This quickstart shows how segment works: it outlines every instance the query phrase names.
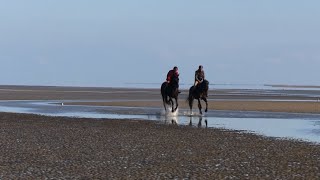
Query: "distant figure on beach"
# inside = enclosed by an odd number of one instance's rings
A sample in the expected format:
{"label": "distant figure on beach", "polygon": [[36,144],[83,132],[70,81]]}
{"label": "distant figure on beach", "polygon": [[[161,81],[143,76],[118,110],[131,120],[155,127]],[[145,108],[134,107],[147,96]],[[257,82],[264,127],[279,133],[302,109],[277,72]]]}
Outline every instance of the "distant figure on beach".
{"label": "distant figure on beach", "polygon": [[[169,86],[172,86],[172,80],[176,79],[179,80],[179,75],[178,68],[176,65],[174,68],[167,73],[167,77],[166,80]],[[179,83],[178,86],[177,88],[179,88]],[[179,93],[181,92],[179,91],[178,91]],[[177,82],[179,82],[178,80]]]}
{"label": "distant figure on beach", "polygon": [[205,80],[205,74],[203,68],[202,64],[201,66],[200,64],[198,70],[195,71],[195,79],[194,86],[196,86],[201,83]]}

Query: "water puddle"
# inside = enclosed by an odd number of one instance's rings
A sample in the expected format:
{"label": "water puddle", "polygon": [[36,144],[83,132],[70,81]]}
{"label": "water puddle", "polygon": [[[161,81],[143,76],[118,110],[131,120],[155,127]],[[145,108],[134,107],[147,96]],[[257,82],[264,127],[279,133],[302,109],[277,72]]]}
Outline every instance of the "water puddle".
{"label": "water puddle", "polygon": [[187,110],[181,110],[174,114],[166,113],[159,108],[146,108],[112,107],[73,106],[61,106],[58,102],[50,101],[6,101],[8,102],[0,101],[0,112],[28,113],[52,116],[78,117],[87,118],[130,119],[155,120],[163,123],[170,124],[188,125],[205,128],[206,127],[221,128],[248,131],[267,136],[283,138],[291,138],[313,142],[320,143],[320,120],[319,115],[308,115],[281,113],[238,112],[230,111],[216,111],[208,113],[204,116],[195,113],[191,116]]}

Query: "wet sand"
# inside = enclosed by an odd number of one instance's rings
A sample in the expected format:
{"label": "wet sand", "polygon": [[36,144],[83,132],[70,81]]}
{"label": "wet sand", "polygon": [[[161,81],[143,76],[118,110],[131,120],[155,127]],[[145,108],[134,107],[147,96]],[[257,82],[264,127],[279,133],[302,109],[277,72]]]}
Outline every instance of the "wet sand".
{"label": "wet sand", "polygon": [[[320,175],[320,145],[290,140],[282,140],[260,136],[254,134],[220,129],[208,129],[185,126],[167,125],[152,121],[122,120],[106,120],[82,119],[6,113],[0,113],[0,179],[97,179],[201,179],[317,179]],[[0,86],[0,100],[89,100],[94,103],[90,105],[135,106],[162,106],[158,89],[93,88]],[[254,109],[264,111],[282,111],[303,112],[318,112],[315,102],[272,102],[264,101],[269,99],[306,100],[316,100],[316,98],[297,95],[305,92],[294,91],[289,95],[282,96],[285,91],[269,95],[255,91],[236,94],[234,90],[216,90],[210,92],[210,109],[219,109],[250,110]],[[187,91],[184,90],[181,95],[181,99],[186,99]],[[180,101],[181,108],[186,106],[185,101]],[[110,101],[100,103],[94,101]],[[247,102],[241,99],[252,100]]]}
{"label": "wet sand", "polygon": [[78,119],[20,114],[0,113],[0,179],[47,179],[145,179],[181,179],[185,178],[192,179],[305,179],[317,179],[320,175],[320,147],[309,143],[286,140],[278,140],[247,133],[217,129],[208,129],[185,126],[166,125],[151,121],[108,120]]}
{"label": "wet sand", "polygon": [[[142,107],[163,107],[159,89],[145,89],[123,88],[101,88],[79,87],[48,87],[26,86],[0,86],[0,100],[86,100],[86,102],[69,103],[67,104],[80,105],[113,106]],[[264,90],[233,90],[227,89],[225,90],[210,90],[208,99],[209,105],[209,110],[226,110],[249,111],[280,112],[311,113],[320,113],[320,91],[310,90],[311,91],[301,90],[275,90],[268,94],[268,91]],[[186,101],[188,92],[187,90],[183,90],[179,98],[179,106],[182,108],[188,109],[188,105]],[[194,109],[197,109],[197,102],[194,102]],[[202,102],[202,106],[204,107],[204,102]],[[307,96],[303,94],[311,94]]]}

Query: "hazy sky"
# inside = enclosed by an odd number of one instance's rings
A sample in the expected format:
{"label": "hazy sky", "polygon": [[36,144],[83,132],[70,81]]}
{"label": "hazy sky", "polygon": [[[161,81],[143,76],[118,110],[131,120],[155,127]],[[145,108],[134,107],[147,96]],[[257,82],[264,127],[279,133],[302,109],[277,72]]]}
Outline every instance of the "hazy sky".
{"label": "hazy sky", "polygon": [[166,72],[175,65],[179,67],[181,76],[181,83],[193,83],[194,72],[200,63],[204,66],[208,80],[212,83],[234,83],[257,84],[269,83],[298,84],[309,84],[320,85],[319,71],[320,67],[320,0],[218,0],[141,0],[137,1],[129,0],[0,0],[0,84],[53,85],[88,86],[120,86],[124,83],[140,83],[144,82],[159,83],[165,80]]}

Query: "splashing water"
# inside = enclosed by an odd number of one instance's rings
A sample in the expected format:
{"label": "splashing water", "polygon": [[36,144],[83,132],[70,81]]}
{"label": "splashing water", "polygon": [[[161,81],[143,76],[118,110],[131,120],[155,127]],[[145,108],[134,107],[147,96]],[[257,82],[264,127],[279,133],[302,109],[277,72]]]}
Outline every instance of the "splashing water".
{"label": "splashing water", "polygon": [[165,111],[166,110],[162,110],[161,114],[162,116],[171,117],[177,117],[179,114],[179,110],[178,108],[175,112],[171,112],[170,108],[169,110]]}
{"label": "splashing water", "polygon": [[196,112],[188,110],[186,112],[185,110],[182,114],[185,116],[206,116],[203,114],[198,113],[200,112]]}
{"label": "splashing water", "polygon": [[162,110],[161,115],[162,116],[166,117],[165,118],[165,122],[171,124],[178,124],[179,109],[178,108],[175,112],[171,112],[170,108],[169,110],[165,111],[166,110]]}

